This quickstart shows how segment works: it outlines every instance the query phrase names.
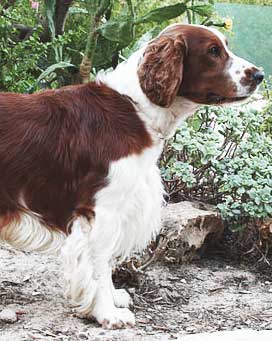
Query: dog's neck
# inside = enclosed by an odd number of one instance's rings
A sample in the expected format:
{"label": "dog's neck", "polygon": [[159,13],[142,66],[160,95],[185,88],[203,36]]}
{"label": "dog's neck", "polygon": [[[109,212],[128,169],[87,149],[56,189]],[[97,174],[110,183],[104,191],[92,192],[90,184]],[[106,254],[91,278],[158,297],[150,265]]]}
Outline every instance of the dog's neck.
{"label": "dog's neck", "polygon": [[122,63],[113,71],[100,72],[97,77],[97,81],[101,81],[118,92],[131,98],[141,118],[145,123],[147,128],[151,133],[154,140],[160,140],[170,138],[175,132],[180,123],[188,117],[194,114],[199,105],[183,97],[177,97],[169,108],[163,108],[152,103],[143,92],[140,85],[137,73],[138,66],[144,52],[144,48],[134,53],[127,61]]}

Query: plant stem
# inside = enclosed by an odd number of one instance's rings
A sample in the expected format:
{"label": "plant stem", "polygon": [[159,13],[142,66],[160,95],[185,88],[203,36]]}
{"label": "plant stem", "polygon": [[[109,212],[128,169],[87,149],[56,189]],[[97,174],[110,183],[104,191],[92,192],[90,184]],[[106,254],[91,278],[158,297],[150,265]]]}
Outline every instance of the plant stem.
{"label": "plant stem", "polygon": [[186,12],[188,24],[191,24],[192,22],[191,14],[189,10],[186,10]]}
{"label": "plant stem", "polygon": [[[191,23],[196,24],[196,16],[194,10],[192,13],[192,20],[193,22]],[[191,1],[192,5],[193,7],[194,5],[194,0]]]}
{"label": "plant stem", "polygon": [[101,20],[101,19],[110,6],[111,4],[111,0],[103,0],[99,1],[91,1],[90,6],[90,13],[91,11],[90,20],[90,28],[84,55],[80,67],[80,73],[83,83],[89,82],[90,78],[90,74],[92,67],[92,62],[97,43],[98,36],[97,29]]}

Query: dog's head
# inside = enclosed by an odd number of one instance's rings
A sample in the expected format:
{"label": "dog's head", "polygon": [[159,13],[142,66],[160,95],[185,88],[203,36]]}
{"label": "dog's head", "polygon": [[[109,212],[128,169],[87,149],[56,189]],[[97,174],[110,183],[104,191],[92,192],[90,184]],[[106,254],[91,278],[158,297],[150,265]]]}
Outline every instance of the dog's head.
{"label": "dog's head", "polygon": [[146,48],[142,59],[139,64],[138,73],[140,84],[143,91],[150,101],[157,105],[164,107],[169,107],[177,96],[182,96],[196,103],[203,104],[220,104],[233,102],[243,100],[250,96],[262,81],[264,77],[263,72],[255,66],[243,59],[236,56],[229,50],[227,41],[223,34],[216,30],[202,26],[176,24],[168,27],[156,38],[149,43]]}

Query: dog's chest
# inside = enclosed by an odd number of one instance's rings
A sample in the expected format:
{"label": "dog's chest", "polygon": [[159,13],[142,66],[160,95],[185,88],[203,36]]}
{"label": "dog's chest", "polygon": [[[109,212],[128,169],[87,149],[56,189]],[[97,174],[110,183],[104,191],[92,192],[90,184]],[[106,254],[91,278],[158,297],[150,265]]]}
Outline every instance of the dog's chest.
{"label": "dog's chest", "polygon": [[97,218],[107,215],[111,216],[110,220],[116,224],[121,233],[120,240],[120,245],[116,252],[116,256],[125,256],[129,254],[132,249],[140,250],[144,248],[149,241],[157,234],[160,228],[160,214],[163,197],[163,188],[159,170],[157,166],[157,161],[161,152],[162,145],[154,146],[145,151],[140,155],[135,155],[124,158],[115,162],[110,166],[110,170],[108,178],[108,186],[97,193],[96,200],[96,207],[95,209]]}

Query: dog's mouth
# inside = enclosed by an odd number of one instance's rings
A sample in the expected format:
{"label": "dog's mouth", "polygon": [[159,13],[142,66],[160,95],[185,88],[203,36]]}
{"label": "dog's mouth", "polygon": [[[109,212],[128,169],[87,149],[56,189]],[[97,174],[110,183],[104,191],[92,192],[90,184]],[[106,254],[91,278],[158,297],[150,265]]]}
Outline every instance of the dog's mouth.
{"label": "dog's mouth", "polygon": [[211,92],[209,92],[202,94],[190,92],[184,92],[179,95],[183,96],[196,103],[210,105],[219,105],[227,103],[241,102],[247,99],[251,96],[253,92],[246,94],[248,95],[242,96],[223,96],[217,93]]}
{"label": "dog's mouth", "polygon": [[210,92],[210,93],[207,94],[207,103],[210,104],[219,104],[230,103],[234,102],[243,101],[247,99],[250,95],[245,96],[229,97],[222,96],[218,94]]}

